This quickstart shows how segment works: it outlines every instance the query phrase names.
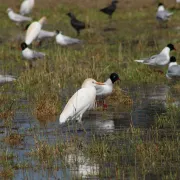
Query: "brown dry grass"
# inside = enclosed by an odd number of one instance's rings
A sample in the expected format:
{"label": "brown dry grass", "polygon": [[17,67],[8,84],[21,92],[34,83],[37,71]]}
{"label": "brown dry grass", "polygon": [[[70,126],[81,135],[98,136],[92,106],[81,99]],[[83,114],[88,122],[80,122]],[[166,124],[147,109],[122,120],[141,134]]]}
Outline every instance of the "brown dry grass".
{"label": "brown dry grass", "polygon": [[4,138],[4,142],[12,146],[15,145],[19,145],[23,140],[23,139],[22,135],[15,133],[13,133],[8,136]]}
{"label": "brown dry grass", "polygon": [[50,116],[57,115],[58,112],[59,114],[59,111],[57,107],[58,107],[58,102],[60,101],[56,99],[58,99],[58,96],[54,96],[49,94],[41,94],[43,95],[39,96],[35,104],[34,114],[38,117],[37,118],[41,120],[42,119],[46,116]]}
{"label": "brown dry grass", "polygon": [[118,87],[117,87],[115,88],[114,89],[112,95],[107,98],[108,103],[113,104],[118,104],[131,105],[133,104],[133,100]]}
{"label": "brown dry grass", "polygon": [[12,168],[8,168],[6,169],[2,169],[4,170],[0,171],[0,179],[7,180],[12,179],[12,178],[14,175],[13,169]]}

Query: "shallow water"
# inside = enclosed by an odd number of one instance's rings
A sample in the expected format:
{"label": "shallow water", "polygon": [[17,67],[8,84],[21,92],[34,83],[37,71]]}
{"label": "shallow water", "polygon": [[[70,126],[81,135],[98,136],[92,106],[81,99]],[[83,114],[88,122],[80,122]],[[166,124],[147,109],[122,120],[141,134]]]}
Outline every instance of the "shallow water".
{"label": "shallow water", "polygon": [[[28,162],[33,165],[28,168],[15,170],[14,180],[25,179],[72,179],[76,177],[87,178],[90,173],[94,180],[101,172],[104,166],[103,164],[97,164],[86,158],[82,154],[76,155],[71,154],[67,156],[65,161],[70,166],[64,167],[59,159],[57,162],[59,168],[56,170],[47,169],[42,167],[37,168],[38,163],[26,154],[35,148],[35,137],[40,140],[45,140],[51,144],[55,143],[59,138],[64,140],[74,135],[74,133],[80,137],[83,136],[90,140],[93,136],[95,134],[99,136],[106,134],[110,134],[130,127],[131,126],[142,128],[150,128],[154,123],[154,118],[158,115],[160,115],[166,112],[168,95],[171,94],[176,100],[175,105],[179,105],[179,95],[172,92],[170,86],[166,85],[158,85],[154,86],[148,85],[144,85],[136,87],[127,86],[124,90],[133,100],[132,108],[122,104],[115,108],[113,105],[109,104],[107,111],[99,111],[93,110],[86,113],[83,117],[83,125],[74,124],[70,124],[67,126],[60,126],[58,121],[59,115],[56,117],[44,117],[44,119],[40,121],[31,115],[29,109],[19,109],[16,113],[13,122],[13,128],[12,132],[18,132],[24,136],[24,140],[20,145],[12,147],[2,143],[0,144],[1,148],[5,149],[9,152],[14,152],[17,156],[14,162]],[[0,138],[4,137],[11,132],[0,123]],[[28,103],[26,100],[21,100],[22,105]],[[113,165],[106,165],[109,166],[113,168]],[[69,90],[68,93],[73,94]],[[66,102],[64,97],[64,99],[64,105]]]}

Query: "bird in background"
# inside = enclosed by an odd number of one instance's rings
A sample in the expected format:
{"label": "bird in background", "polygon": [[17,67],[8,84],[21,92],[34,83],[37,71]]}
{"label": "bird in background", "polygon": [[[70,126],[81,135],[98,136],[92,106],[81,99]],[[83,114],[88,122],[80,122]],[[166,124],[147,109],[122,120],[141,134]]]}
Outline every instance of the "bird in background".
{"label": "bird in background", "polygon": [[60,124],[65,123],[65,122],[75,120],[81,123],[82,117],[85,112],[93,108],[95,104],[96,94],[96,88],[94,88],[98,85],[104,85],[104,83],[98,82],[93,79],[89,78],[84,81],[84,86],[75,93],[69,100],[61,114],[59,120]]}
{"label": "bird in background", "polygon": [[0,84],[1,84],[14,81],[16,80],[15,76],[7,75],[0,75]]}
{"label": "bird in background", "polygon": [[68,36],[63,35],[61,31],[60,33],[59,30],[56,30],[57,35],[56,36],[56,40],[57,44],[61,44],[59,45],[65,46],[69,45],[82,43],[82,41],[78,39],[74,38],[72,38]]}
{"label": "bird in background", "polygon": [[167,78],[170,79],[174,78],[175,77],[179,77],[180,79],[180,66],[178,63],[177,65],[176,58],[173,56],[171,56],[170,61],[166,75]]}
{"label": "bird in background", "polygon": [[159,54],[151,56],[150,58],[147,58],[139,60],[134,60],[137,62],[149,65],[156,66],[163,66],[168,64],[170,60],[170,51],[175,50],[176,50],[173,44],[168,44]]}
{"label": "bird in background", "polygon": [[168,21],[170,17],[173,13],[166,10],[163,4],[164,3],[159,3],[158,5],[158,9],[156,14],[156,18],[160,24],[161,26],[161,23],[166,22]]}
{"label": "bird in background", "polygon": [[24,42],[22,43],[21,44],[22,56],[27,60],[32,60],[41,59],[45,57],[45,53],[35,51],[30,49],[26,43]]}
{"label": "bird in background", "polygon": [[31,12],[33,8],[35,3],[34,0],[25,0],[21,3],[20,10],[20,14],[22,15],[26,15],[30,13],[31,13]]}
{"label": "bird in background", "polygon": [[102,9],[100,9],[100,11],[108,15],[109,15],[110,20],[111,19],[113,14],[116,9],[116,4],[119,2],[116,0],[112,0],[112,3],[108,6]]}
{"label": "bird in background", "polygon": [[86,25],[85,27],[85,23],[80,21],[76,19],[75,15],[73,13],[70,12],[66,14],[70,17],[71,20],[70,21],[72,26],[77,32],[77,36],[81,35],[80,34],[80,31],[84,29],[85,29]]}
{"label": "bird in background", "polygon": [[21,23],[28,21],[32,21],[32,18],[31,17],[27,17],[16,13],[10,8],[8,8],[7,11],[9,19],[13,21],[18,24]]}
{"label": "bird in background", "polygon": [[25,43],[28,45],[30,45],[38,36],[40,32],[42,27],[46,20],[46,17],[45,16],[43,17],[38,21],[32,22],[28,28],[27,29],[25,37]]}
{"label": "bird in background", "polygon": [[[99,85],[97,84],[95,88],[96,88],[96,92],[97,100],[100,101],[98,100],[103,100],[103,108],[107,109],[105,108],[107,108],[107,104],[105,104],[104,99],[111,94],[113,90],[113,86],[116,81],[120,80],[120,79],[117,73],[111,73],[109,77],[104,83]],[[87,82],[84,81],[81,87],[83,88],[85,83]]]}

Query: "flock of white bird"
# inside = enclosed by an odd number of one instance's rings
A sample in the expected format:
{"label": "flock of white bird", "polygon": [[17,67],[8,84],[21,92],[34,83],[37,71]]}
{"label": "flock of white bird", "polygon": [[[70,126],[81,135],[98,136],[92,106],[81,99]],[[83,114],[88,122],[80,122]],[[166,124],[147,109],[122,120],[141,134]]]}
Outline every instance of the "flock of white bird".
{"label": "flock of white bird", "polygon": [[[96,97],[105,97],[111,94],[113,89],[113,85],[119,78],[118,74],[112,73],[106,82],[102,83],[90,78],[86,79],[83,83],[80,89],[70,98],[60,116],[59,120],[60,124],[74,120],[77,120],[78,122],[82,122],[82,116],[86,111],[95,107],[95,103]],[[43,25],[46,21],[46,17],[44,15],[39,21],[35,21],[26,27],[26,32],[25,39],[23,43],[21,43],[22,55],[25,59],[29,60],[40,59],[45,57],[45,53],[41,52],[37,52],[33,50],[28,47],[35,39],[40,41],[45,38],[50,37],[55,37],[57,44],[64,46],[72,44],[82,43],[82,41],[78,39],[69,37],[64,35],[58,31],[50,32],[42,29]],[[174,76],[180,76],[180,66],[176,62],[176,57],[170,57],[170,51],[175,50],[174,44],[168,44],[160,53],[149,58],[144,59],[140,60],[134,60],[144,64],[156,66],[163,66],[169,63],[169,67],[166,75],[169,79]],[[24,22],[31,22],[33,18],[24,16],[30,14],[35,4],[34,0],[24,0],[20,7],[20,14],[16,13],[10,8],[7,9],[8,17],[17,24]],[[159,22],[161,24],[167,21],[173,13],[167,11],[162,3],[159,3],[158,8],[156,15],[156,18]],[[0,82],[5,82],[14,81],[16,77],[5,75],[7,76],[0,76]]]}

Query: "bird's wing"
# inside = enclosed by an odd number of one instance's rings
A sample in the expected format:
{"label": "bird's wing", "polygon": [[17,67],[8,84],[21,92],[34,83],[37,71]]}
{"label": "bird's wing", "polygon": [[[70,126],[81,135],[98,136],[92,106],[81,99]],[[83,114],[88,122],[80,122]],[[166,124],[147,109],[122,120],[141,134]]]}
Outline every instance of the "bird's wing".
{"label": "bird's wing", "polygon": [[28,7],[29,3],[28,0],[24,0],[21,4],[20,9],[20,14],[22,14],[23,15]]}
{"label": "bird's wing", "polygon": [[45,57],[45,53],[33,51],[33,59],[41,59]]}
{"label": "bird's wing", "polygon": [[37,22],[33,22],[29,27],[27,30],[25,40],[26,44],[29,44],[27,45],[31,44],[32,41],[37,38],[38,35],[41,29],[41,25]]}
{"label": "bird's wing", "polygon": [[99,10],[106,13],[107,12],[113,12],[114,11],[116,7],[112,5],[110,5],[106,7]]}
{"label": "bird's wing", "polygon": [[54,32],[47,31],[45,30],[41,30],[39,34],[38,35],[38,39],[40,39],[48,37],[53,37],[57,34]]}
{"label": "bird's wing", "polygon": [[145,64],[154,65],[156,64],[157,59],[158,55],[154,55],[149,58],[144,59],[143,63]]}
{"label": "bird's wing", "polygon": [[180,65],[174,65],[168,68],[168,75],[171,76],[180,76]]}
{"label": "bird's wing", "polygon": [[62,123],[69,119],[70,118],[74,119],[76,115],[83,113],[91,107],[92,103],[94,103],[96,95],[94,93],[94,97],[91,93],[91,89],[86,88],[82,88],[76,92],[69,100],[60,116],[60,123]]}
{"label": "bird's wing", "polygon": [[80,40],[75,38],[71,38],[67,36],[63,36],[65,42],[68,44],[80,43],[81,41]]}
{"label": "bird's wing", "polygon": [[72,25],[77,26],[80,28],[85,28],[85,23],[80,21],[76,19],[73,20],[75,21],[71,21]]}
{"label": "bird's wing", "polygon": [[156,15],[156,18],[160,20],[164,20],[164,21],[169,19],[169,17],[173,14],[165,11],[158,11]]}
{"label": "bird's wing", "polygon": [[21,14],[14,13],[14,19],[17,21],[31,21],[32,19],[32,18],[20,15]]}

